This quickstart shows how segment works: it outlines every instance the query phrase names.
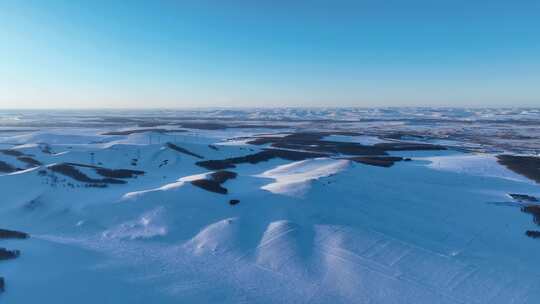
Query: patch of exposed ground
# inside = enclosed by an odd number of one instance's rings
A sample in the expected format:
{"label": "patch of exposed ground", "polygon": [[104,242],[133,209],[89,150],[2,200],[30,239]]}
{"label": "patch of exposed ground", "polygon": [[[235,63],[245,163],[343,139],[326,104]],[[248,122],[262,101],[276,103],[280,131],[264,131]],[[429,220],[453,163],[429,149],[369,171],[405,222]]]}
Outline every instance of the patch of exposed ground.
{"label": "patch of exposed ground", "polygon": [[193,185],[208,191],[223,194],[227,194],[229,190],[225,188],[221,185],[227,181],[227,180],[236,178],[237,173],[230,171],[223,170],[221,171],[217,171],[213,173],[209,174],[207,178],[195,180],[191,182]]}
{"label": "patch of exposed ground", "polygon": [[8,163],[3,161],[0,161],[0,172],[5,173],[10,173],[15,172],[20,170],[20,169],[15,167]]}
{"label": "patch of exposed ground", "polygon": [[538,198],[529,195],[521,194],[509,193],[511,194],[508,194],[510,197],[519,202],[539,202]]}
{"label": "patch of exposed ground", "polygon": [[30,236],[26,233],[18,231],[13,230],[1,229],[0,230],[0,239],[25,239],[29,237]]}
{"label": "patch of exposed ground", "polygon": [[18,250],[11,250],[4,248],[0,248],[0,260],[7,260],[16,258],[20,255],[20,251]]}
{"label": "patch of exposed ground", "polygon": [[527,230],[525,234],[526,234],[526,236],[533,238],[540,238],[540,231],[532,230]]}
{"label": "patch of exposed ground", "polygon": [[355,162],[373,166],[384,167],[389,167],[393,166],[396,162],[403,161],[410,161],[410,158],[397,157],[387,156],[366,156],[364,157],[359,157],[345,158],[347,159]]}
{"label": "patch of exposed ground", "polygon": [[355,155],[359,157],[350,160],[371,165],[386,167],[390,167],[397,161],[404,160],[399,157],[382,156],[388,155],[387,151],[405,151],[428,150],[446,150],[444,146],[424,144],[397,142],[393,143],[381,143],[370,146],[352,142],[343,142],[323,140],[324,137],[330,135],[358,135],[357,133],[347,132],[308,132],[304,133],[297,133],[286,135],[282,137],[268,136],[264,136],[252,138],[248,143],[255,145],[269,145],[274,148],[280,149],[266,149],[257,153],[241,157],[237,157],[219,160],[211,160],[198,162],[195,164],[211,170],[218,170],[230,168],[234,168],[236,164],[247,163],[255,164],[262,161],[266,161],[275,158],[280,158],[288,160],[296,161],[319,157],[326,157],[334,155]]}
{"label": "patch of exposed ground", "polygon": [[[27,164],[27,168],[31,168],[36,167],[42,165],[42,163],[34,158],[30,155],[28,155],[20,151],[12,149],[2,149],[4,150],[0,150],[0,153],[13,157],[22,162],[26,164]],[[5,162],[0,161],[0,172],[13,172],[23,170],[20,168],[16,168],[12,166]]]}
{"label": "patch of exposed ground", "polygon": [[[26,233],[14,230],[0,229],[0,239],[25,239],[30,236]],[[0,247],[0,261],[4,260],[8,260],[17,258],[20,254],[20,250],[12,250]],[[5,281],[4,277],[0,277],[0,293],[5,292]]]}
{"label": "patch of exposed ground", "polygon": [[218,160],[214,160],[200,161],[195,164],[210,170],[219,170],[231,168],[235,168],[237,164],[247,163],[254,164],[276,158],[294,161],[298,161],[311,158],[324,157],[329,156],[325,154],[307,152],[276,149],[267,149],[253,154],[245,155],[247,156],[236,157]]}
{"label": "patch of exposed ground", "polygon": [[[533,221],[535,224],[540,226],[540,205],[536,204],[539,202],[538,198],[530,195],[513,193],[509,193],[508,196],[512,198],[515,202],[511,203],[505,202],[507,203],[498,203],[499,205],[506,206],[514,206],[512,207],[518,206],[522,212],[532,215]],[[525,233],[526,236],[533,238],[540,238],[540,231],[532,230],[527,230]]]}
{"label": "patch of exposed ground", "polygon": [[41,166],[42,164],[41,162],[29,156],[21,156],[16,158],[18,159],[18,160],[25,163],[30,167],[34,167]]}
{"label": "patch of exposed ground", "polygon": [[167,144],[166,142],[166,146],[171,149],[181,153],[195,157],[200,159],[204,159],[204,156],[199,155],[184,148],[169,142]]}
{"label": "patch of exposed ground", "polygon": [[64,163],[72,166],[81,167],[91,168],[95,170],[95,172],[104,177],[111,178],[133,178],[139,175],[144,175],[145,172],[140,170],[124,169],[111,169],[97,166],[84,164],[74,163]]}
{"label": "patch of exposed ground", "polygon": [[533,221],[538,225],[540,225],[540,206],[538,205],[530,205],[521,208],[521,211],[532,215],[533,217]]}
{"label": "patch of exposed ground", "polygon": [[1,151],[0,149],[0,153],[2,153],[2,154],[16,157],[20,157],[26,155],[22,152],[17,150],[11,149],[2,149]]}
{"label": "patch of exposed ground", "polygon": [[363,145],[359,143],[351,142],[346,142],[323,140],[324,137],[330,135],[357,135],[356,133],[342,132],[310,132],[308,133],[294,133],[282,137],[264,136],[255,138],[247,143],[258,145],[264,145],[268,144],[273,147],[277,148],[298,150],[324,153],[354,155],[370,156],[377,155],[387,155],[387,151],[406,151],[429,150],[446,150],[444,146],[428,144],[399,142],[387,143],[380,143],[373,145]]}
{"label": "patch of exposed ground", "polygon": [[[534,223],[540,226],[540,206],[538,205],[530,205],[521,208],[521,211],[532,215]],[[532,230],[527,230],[525,234],[529,237],[534,238],[540,238],[540,231]]]}
{"label": "patch of exposed ground", "polygon": [[[132,178],[144,174],[144,171],[125,169],[110,169],[96,166],[72,163],[58,163],[60,164],[55,164],[48,167],[51,171],[67,176],[79,182],[86,183],[90,186],[99,187],[104,187],[108,184],[124,184],[127,182],[121,179]],[[96,173],[102,176],[104,178],[92,178],[80,171],[77,167],[93,168]]]}
{"label": "patch of exposed ground", "polygon": [[497,156],[498,162],[514,172],[521,175],[526,177],[540,184],[540,157],[528,156],[522,156],[502,154]]}

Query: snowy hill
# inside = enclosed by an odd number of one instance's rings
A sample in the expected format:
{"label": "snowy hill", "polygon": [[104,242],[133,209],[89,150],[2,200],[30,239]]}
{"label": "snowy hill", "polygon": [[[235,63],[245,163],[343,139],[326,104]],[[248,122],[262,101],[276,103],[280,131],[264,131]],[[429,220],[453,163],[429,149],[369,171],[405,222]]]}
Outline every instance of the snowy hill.
{"label": "snowy hill", "polygon": [[[4,277],[5,291],[0,294],[1,303],[179,303],[481,303],[538,303],[540,299],[540,272],[536,258],[540,253],[540,241],[525,232],[540,230],[535,199],[540,197],[540,187],[536,182],[498,163],[495,153],[474,153],[439,142],[411,140],[327,130],[296,131],[296,121],[289,130],[252,128],[203,130],[186,123],[181,131],[170,125],[156,127],[157,131],[115,127],[61,128],[2,133],[0,159],[6,166],[0,174],[0,228],[27,232],[30,239],[0,238],[0,247],[21,250],[17,258],[0,261],[0,277]],[[395,156],[390,163],[381,158]],[[260,111],[246,116],[263,116]],[[527,196],[508,196],[515,193]]]}

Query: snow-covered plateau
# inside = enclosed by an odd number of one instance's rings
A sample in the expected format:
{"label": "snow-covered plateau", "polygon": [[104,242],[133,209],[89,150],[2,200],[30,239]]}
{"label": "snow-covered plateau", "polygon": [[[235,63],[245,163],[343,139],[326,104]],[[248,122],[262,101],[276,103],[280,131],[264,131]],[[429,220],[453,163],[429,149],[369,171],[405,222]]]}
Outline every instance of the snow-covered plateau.
{"label": "snow-covered plateau", "polygon": [[0,115],[0,303],[393,303],[540,303],[540,117],[539,109],[350,109],[231,109],[168,111],[3,111]]}

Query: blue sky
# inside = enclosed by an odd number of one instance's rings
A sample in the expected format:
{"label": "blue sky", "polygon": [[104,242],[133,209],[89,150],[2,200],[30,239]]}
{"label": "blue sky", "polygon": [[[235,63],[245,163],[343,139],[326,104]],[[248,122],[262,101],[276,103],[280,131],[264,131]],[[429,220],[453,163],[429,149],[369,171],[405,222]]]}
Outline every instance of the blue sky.
{"label": "blue sky", "polygon": [[423,105],[446,106],[540,106],[540,1],[483,1],[393,0],[353,1],[216,1],[80,1],[72,0],[24,1],[0,0],[0,108],[134,107],[253,106],[396,106]]}

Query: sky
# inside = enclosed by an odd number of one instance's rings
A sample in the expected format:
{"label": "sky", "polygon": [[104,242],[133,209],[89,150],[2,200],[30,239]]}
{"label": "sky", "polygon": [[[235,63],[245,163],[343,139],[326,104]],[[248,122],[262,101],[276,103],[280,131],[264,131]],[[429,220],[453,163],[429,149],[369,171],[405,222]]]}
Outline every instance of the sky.
{"label": "sky", "polygon": [[505,1],[497,0],[382,0],[286,1],[210,0],[158,1],[0,0],[0,108],[144,108],[237,107],[430,106],[496,107],[501,106],[540,106],[540,0]]}

